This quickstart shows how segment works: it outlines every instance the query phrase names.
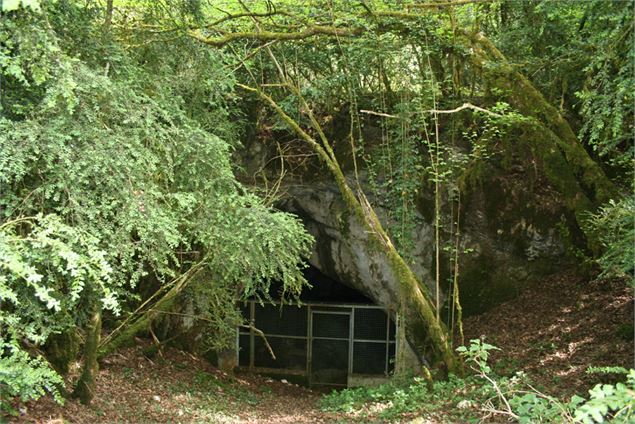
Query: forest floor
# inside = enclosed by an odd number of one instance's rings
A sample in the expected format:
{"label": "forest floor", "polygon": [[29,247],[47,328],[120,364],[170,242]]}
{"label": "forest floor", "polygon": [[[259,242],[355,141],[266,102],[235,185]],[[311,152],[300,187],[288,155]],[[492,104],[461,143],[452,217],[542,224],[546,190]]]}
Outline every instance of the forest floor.
{"label": "forest floor", "polygon": [[591,375],[586,372],[588,367],[618,366],[634,368],[634,307],[633,290],[621,279],[588,281],[568,271],[550,277],[524,289],[517,298],[502,304],[486,313],[468,318],[464,323],[466,340],[480,338],[502,349],[492,354],[491,361],[498,374],[503,375],[520,369],[528,374],[535,384],[549,393],[561,397],[577,393],[583,395],[598,381],[598,375]]}
{"label": "forest floor", "polygon": [[[162,355],[149,359],[142,355],[143,346],[120,351],[103,361],[99,375],[95,400],[90,407],[83,406],[74,400],[68,400],[63,408],[47,398],[21,406],[22,415],[14,422],[55,424],[70,423],[302,423],[348,422],[357,421],[356,416],[321,412],[319,405],[322,394],[285,382],[252,375],[226,375],[203,360],[186,353],[167,348]],[[491,358],[496,370],[501,373],[523,370],[547,393],[562,396],[577,392],[583,395],[599,378],[585,373],[587,366],[633,366],[633,292],[620,281],[603,281],[589,282],[569,273],[560,273],[527,288],[517,298],[481,315],[468,318],[465,322],[466,339],[482,337],[488,342],[502,348]],[[419,417],[417,423],[433,423],[439,421]]]}

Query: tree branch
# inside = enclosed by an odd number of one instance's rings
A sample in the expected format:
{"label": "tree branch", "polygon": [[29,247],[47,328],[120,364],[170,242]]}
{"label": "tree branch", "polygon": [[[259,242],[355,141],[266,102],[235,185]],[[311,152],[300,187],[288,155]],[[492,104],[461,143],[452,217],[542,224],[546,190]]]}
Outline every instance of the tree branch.
{"label": "tree branch", "polygon": [[208,25],[207,27],[213,27],[222,23],[230,20],[239,19],[245,17],[268,17],[276,15],[284,15],[284,13],[279,12],[275,9],[270,11],[261,13],[255,12],[248,12],[233,14],[229,14],[229,13],[225,16]]}
{"label": "tree branch", "polygon": [[[238,326],[252,330],[262,338],[273,360],[277,359],[273,350],[268,342],[267,338],[263,331],[257,328],[252,324],[241,324]],[[203,316],[191,314],[168,311],[164,310],[160,310],[152,309],[153,312],[159,313],[167,315],[171,315],[191,318],[203,321],[214,323],[214,321]],[[151,335],[156,345],[161,345],[158,339],[150,327]]]}
{"label": "tree branch", "polygon": [[464,103],[464,104],[454,109],[448,110],[430,110],[424,111],[425,113],[448,114],[456,113],[465,109],[471,109],[477,111],[482,112],[495,117],[502,117],[503,115],[495,113],[483,108],[473,105],[470,103]]}
{"label": "tree branch", "polygon": [[[441,110],[433,109],[427,110],[420,112],[413,112],[413,114],[419,113],[442,114],[450,114],[459,112],[466,109],[470,109],[487,114],[491,116],[498,117],[503,117],[503,115],[499,114],[469,103],[464,103],[464,104],[454,109],[446,110]],[[359,113],[363,113],[371,115],[384,117],[394,119],[403,119],[403,116],[395,115],[379,112],[368,110],[361,109]]]}
{"label": "tree branch", "polygon": [[282,119],[316,151],[320,158],[324,160],[329,168],[333,167],[332,159],[329,155],[319,143],[299,126],[292,118],[288,116],[274,100],[262,91],[256,88],[247,86],[237,82],[237,86],[251,92],[256,94],[276,111]]}
{"label": "tree branch", "polygon": [[490,3],[494,0],[448,0],[450,1],[436,2],[420,3],[410,4],[406,5],[406,8],[415,8],[420,9],[429,8],[439,8],[457,6],[469,4]]}
{"label": "tree branch", "polygon": [[241,327],[250,329],[260,336],[263,340],[272,358],[272,359],[276,360],[277,359],[272,348],[271,347],[263,331],[250,324],[249,325],[243,324],[242,323]]}
{"label": "tree branch", "polygon": [[361,34],[362,28],[340,28],[328,26],[312,26],[298,32],[291,32],[287,33],[283,32],[261,31],[228,33],[219,37],[207,37],[201,34],[200,30],[191,30],[187,33],[195,39],[206,44],[217,47],[239,39],[247,39],[265,41],[279,40],[281,41],[300,40],[321,35],[349,37]]}

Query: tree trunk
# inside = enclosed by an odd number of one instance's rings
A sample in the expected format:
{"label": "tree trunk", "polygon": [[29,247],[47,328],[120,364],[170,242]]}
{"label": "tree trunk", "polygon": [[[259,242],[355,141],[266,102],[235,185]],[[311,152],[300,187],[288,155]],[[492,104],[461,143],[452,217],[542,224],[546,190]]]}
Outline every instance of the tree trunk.
{"label": "tree trunk", "polygon": [[470,34],[464,33],[469,39],[474,52],[471,56],[472,64],[481,70],[487,83],[501,91],[508,94],[508,102],[525,116],[534,118],[545,126],[562,142],[554,147],[557,153],[562,152],[574,175],[578,176],[581,185],[588,188],[589,198],[595,207],[615,197],[617,190],[615,186],[606,176],[600,167],[587,153],[569,124],[560,113],[557,108],[550,104],[525,76],[516,71],[501,52],[483,34]]}
{"label": "tree trunk", "polygon": [[113,6],[114,0],[107,0],[105,14],[104,23],[103,27],[105,32],[109,32],[112,22],[113,10]]}
{"label": "tree trunk", "polygon": [[53,367],[60,375],[65,376],[68,374],[71,363],[76,360],[80,349],[80,338],[76,328],[74,327],[59,334],[55,334],[49,337],[44,347],[45,355],[47,359]]}
{"label": "tree trunk", "polygon": [[98,300],[95,300],[90,321],[88,326],[84,348],[84,364],[82,373],[73,392],[73,396],[80,399],[80,402],[85,405],[89,404],[93,398],[95,393],[95,380],[99,368],[97,359],[97,351],[100,339],[102,325],[101,316],[101,306]]}
{"label": "tree trunk", "polygon": [[587,247],[596,254],[602,249],[596,234],[585,231],[588,215],[601,205],[616,197],[618,193],[616,186],[609,180],[600,167],[589,155],[569,124],[556,107],[550,104],[528,79],[514,68],[490,40],[480,33],[473,34],[463,31],[473,52],[470,56],[471,64],[480,71],[486,82],[492,88],[506,94],[507,102],[531,120],[519,124],[528,134],[534,152],[542,161],[545,175],[553,187],[560,192],[566,205],[574,215],[578,226],[584,231],[587,239]]}
{"label": "tree trunk", "polygon": [[141,309],[153,300],[154,295],[140,306],[130,318],[126,320],[116,329],[109,335],[99,347],[97,355],[99,359],[111,353],[120,347],[130,344],[137,333],[149,330],[153,318],[162,311],[169,311],[174,304],[178,295],[197,274],[203,267],[204,260],[202,260],[176,279],[171,282],[172,287],[150,307],[141,313]]}
{"label": "tree trunk", "polygon": [[163,311],[167,311],[171,309],[175,302],[179,290],[175,286],[160,299],[147,311],[139,315],[125,325],[119,333],[113,338],[101,346],[98,351],[98,358],[104,357],[121,347],[131,344],[135,335],[143,331],[148,331],[151,323],[153,319],[156,315],[158,310]]}
{"label": "tree trunk", "polygon": [[370,249],[374,248],[384,255],[387,259],[394,278],[397,283],[400,296],[402,320],[402,328],[405,332],[405,336],[410,345],[420,357],[421,363],[427,367],[426,361],[445,376],[447,373],[462,374],[462,367],[451,347],[448,331],[442,322],[437,316],[436,309],[426,286],[421,283],[393,245],[375,213],[360,192],[360,201],[355,202],[351,199],[352,193],[346,185],[346,188],[339,187],[346,192],[347,203],[361,223],[367,230],[370,236],[368,243]]}

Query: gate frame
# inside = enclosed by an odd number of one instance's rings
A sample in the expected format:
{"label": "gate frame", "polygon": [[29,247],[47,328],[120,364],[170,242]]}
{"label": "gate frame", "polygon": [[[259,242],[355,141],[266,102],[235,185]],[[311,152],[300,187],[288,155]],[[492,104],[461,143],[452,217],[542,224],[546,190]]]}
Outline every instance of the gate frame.
{"label": "gate frame", "polygon": [[[287,375],[298,375],[306,378],[310,387],[317,386],[334,386],[347,387],[351,376],[379,376],[388,377],[391,357],[390,352],[391,343],[395,348],[394,359],[399,356],[397,339],[400,329],[398,325],[399,321],[397,313],[395,319],[391,319],[391,313],[380,306],[369,304],[358,304],[319,302],[305,302],[293,303],[278,301],[261,302],[257,300],[249,300],[241,303],[249,305],[249,317],[245,318],[257,329],[257,323],[255,319],[255,305],[269,306],[290,307],[306,306],[307,322],[306,336],[295,336],[269,333],[263,332],[265,338],[279,338],[302,339],[306,341],[306,362],[304,371],[293,370],[282,368],[255,367],[255,339],[257,335],[253,328],[243,332],[237,327],[236,332],[236,359],[239,364],[240,336],[249,335],[249,366],[238,366],[239,369],[270,374]],[[347,384],[327,383],[314,382],[312,378],[313,320],[313,313],[320,313],[344,315],[349,315],[349,338]],[[385,344],[385,368],[383,374],[353,374],[354,346],[355,342],[368,343],[378,343]],[[354,318],[356,309],[370,309],[381,310],[386,316],[386,338],[382,340],[356,339],[354,333],[355,327]],[[319,337],[319,339],[338,340],[346,340],[342,338]],[[391,320],[394,324],[394,333],[391,339]],[[332,308],[331,310],[316,310],[316,308]],[[332,309],[341,309],[341,312]]]}

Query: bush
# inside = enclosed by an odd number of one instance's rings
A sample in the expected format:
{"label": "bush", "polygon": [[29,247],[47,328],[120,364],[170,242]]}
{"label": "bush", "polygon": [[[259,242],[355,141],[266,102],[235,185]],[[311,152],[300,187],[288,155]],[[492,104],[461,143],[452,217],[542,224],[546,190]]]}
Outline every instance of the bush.
{"label": "bush", "polygon": [[588,230],[595,232],[604,249],[603,253],[597,261],[602,269],[602,275],[609,277],[629,277],[631,285],[635,285],[635,281],[633,276],[635,252],[635,200],[631,195],[617,202],[612,200],[606,205],[600,208],[598,212],[590,216],[588,223]]}
{"label": "bush", "polygon": [[635,369],[628,370],[627,378],[625,383],[619,382],[614,385],[608,384],[599,384],[589,391],[590,399],[582,404],[575,410],[574,417],[577,422],[588,423],[600,423],[605,422],[608,417],[612,423],[632,423],[635,419]]}
{"label": "bush", "polygon": [[628,373],[627,381],[614,384],[599,384],[589,391],[591,397],[587,400],[580,396],[573,396],[567,401],[538,391],[523,372],[517,372],[511,377],[502,377],[494,374],[487,362],[491,351],[499,348],[473,339],[469,345],[456,349],[475,374],[464,378],[452,376],[446,381],[436,381],[431,384],[419,378],[397,378],[386,384],[376,387],[362,387],[335,391],[323,398],[321,405],[322,410],[350,414],[367,420],[398,421],[407,416],[420,415],[448,422],[489,422],[494,417],[505,417],[521,424],[546,423],[579,423],[590,424],[606,422],[624,423],[633,422],[635,406],[635,370],[627,371],[623,368],[613,367],[593,370],[614,373]]}
{"label": "bush", "polygon": [[47,393],[51,393],[57,402],[62,403],[63,399],[60,394],[57,387],[63,385],[63,380],[57,373],[50,368],[46,362],[39,358],[32,358],[16,344],[12,343],[0,342],[0,377],[0,412],[16,413],[10,401],[18,396],[21,401],[36,400]]}

